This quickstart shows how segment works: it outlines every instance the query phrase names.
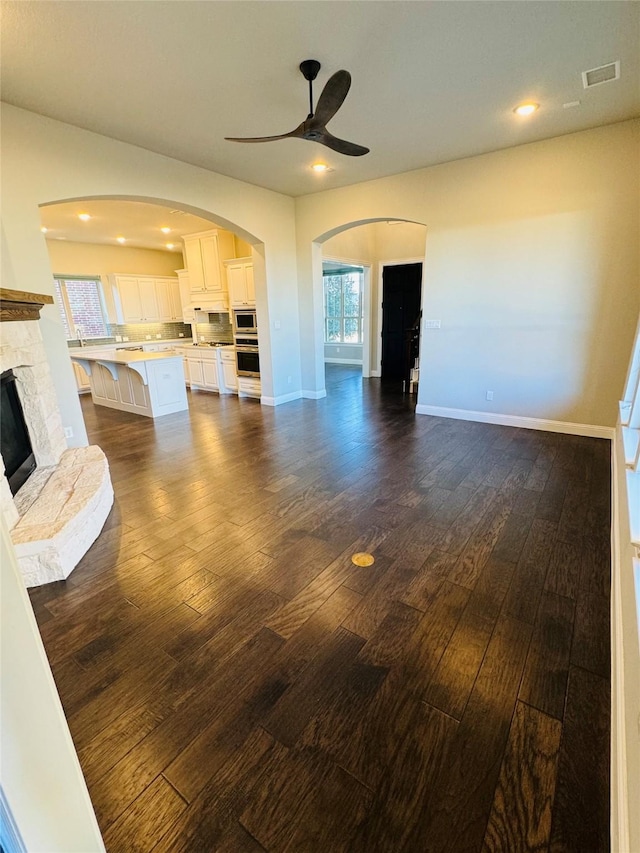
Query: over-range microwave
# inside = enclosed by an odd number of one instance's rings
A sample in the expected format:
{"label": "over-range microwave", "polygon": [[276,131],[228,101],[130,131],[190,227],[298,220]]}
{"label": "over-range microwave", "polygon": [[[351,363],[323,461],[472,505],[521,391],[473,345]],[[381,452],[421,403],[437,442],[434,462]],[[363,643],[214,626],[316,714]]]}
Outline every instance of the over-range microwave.
{"label": "over-range microwave", "polygon": [[242,309],[233,311],[233,329],[235,334],[250,334],[257,335],[258,331],[256,313],[255,309]]}

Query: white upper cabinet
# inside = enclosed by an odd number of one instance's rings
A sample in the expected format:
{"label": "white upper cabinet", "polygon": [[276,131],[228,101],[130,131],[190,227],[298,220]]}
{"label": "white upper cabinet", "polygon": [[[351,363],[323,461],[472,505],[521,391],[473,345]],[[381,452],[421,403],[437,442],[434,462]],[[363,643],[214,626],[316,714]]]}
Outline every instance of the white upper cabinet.
{"label": "white upper cabinet", "polygon": [[181,313],[185,323],[192,323],[196,322],[195,312],[193,306],[190,288],[189,272],[185,269],[176,271],[178,276],[179,286],[179,295],[181,306]]}
{"label": "white upper cabinet", "polygon": [[255,291],[253,271],[253,262],[251,258],[243,258],[225,262],[229,293],[231,307],[255,306]]}
{"label": "white upper cabinet", "polygon": [[183,316],[179,281],[176,279],[156,279],[156,290],[160,320],[163,322],[174,322],[183,320]]}
{"label": "white upper cabinet", "polygon": [[142,319],[151,321],[160,319],[160,314],[159,303],[155,279],[148,279],[140,277],[138,280],[138,285],[140,297],[141,311]]}
{"label": "white upper cabinet", "polygon": [[183,319],[178,279],[170,277],[133,276],[116,274],[111,276],[111,280],[116,310],[116,323],[123,324],[157,322],[177,322]]}
{"label": "white upper cabinet", "polygon": [[224,270],[223,261],[235,257],[234,235],[224,230],[213,230],[184,236],[185,253],[192,304],[197,307],[213,307],[219,310],[227,310],[229,302],[226,276]]}

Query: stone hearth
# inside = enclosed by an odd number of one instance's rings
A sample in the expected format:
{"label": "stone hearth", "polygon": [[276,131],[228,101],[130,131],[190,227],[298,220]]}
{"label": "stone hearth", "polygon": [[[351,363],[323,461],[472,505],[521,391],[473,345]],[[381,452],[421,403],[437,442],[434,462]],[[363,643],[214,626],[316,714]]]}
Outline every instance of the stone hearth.
{"label": "stone hearth", "polygon": [[53,301],[51,297],[0,289],[0,318],[3,322],[0,346],[0,372],[13,369],[37,465],[36,471],[13,498],[5,476],[0,477],[0,510],[10,531],[26,586],[35,586],[66,578],[100,533],[113,502],[113,492],[106,458],[97,446],[68,450],[54,386],[38,322],[40,306]]}

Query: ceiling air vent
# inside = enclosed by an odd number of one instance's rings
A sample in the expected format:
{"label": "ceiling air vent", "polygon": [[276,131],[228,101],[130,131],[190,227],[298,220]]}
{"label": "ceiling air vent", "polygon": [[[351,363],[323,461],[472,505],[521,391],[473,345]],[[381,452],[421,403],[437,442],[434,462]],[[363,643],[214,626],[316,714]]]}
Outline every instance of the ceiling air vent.
{"label": "ceiling air vent", "polygon": [[620,78],[620,62],[616,61],[587,71],[582,72],[583,85],[585,89],[616,80]]}

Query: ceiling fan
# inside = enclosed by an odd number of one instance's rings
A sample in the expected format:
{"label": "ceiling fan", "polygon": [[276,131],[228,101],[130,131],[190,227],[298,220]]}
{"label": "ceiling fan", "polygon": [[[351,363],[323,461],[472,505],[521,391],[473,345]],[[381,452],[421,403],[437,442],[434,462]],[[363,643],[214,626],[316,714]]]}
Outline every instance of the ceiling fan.
{"label": "ceiling fan", "polygon": [[351,76],[347,70],[339,70],[329,78],[319,98],[314,113],[313,106],[313,83],[322,65],[316,60],[304,60],[299,67],[304,77],[309,83],[310,112],[305,120],[291,132],[275,136],[248,138],[224,138],[228,141],[255,143],[272,141],[288,138],[298,138],[320,143],[340,153],[350,156],[361,156],[367,154],[370,149],[335,137],[326,129],[326,125],[339,109],[347,96],[351,83]]}

